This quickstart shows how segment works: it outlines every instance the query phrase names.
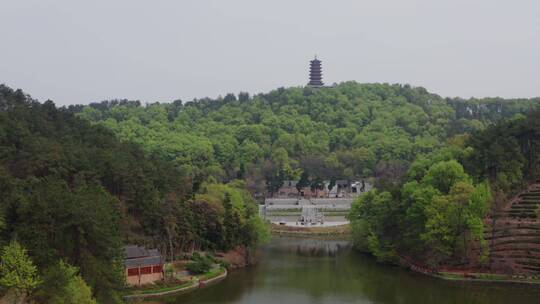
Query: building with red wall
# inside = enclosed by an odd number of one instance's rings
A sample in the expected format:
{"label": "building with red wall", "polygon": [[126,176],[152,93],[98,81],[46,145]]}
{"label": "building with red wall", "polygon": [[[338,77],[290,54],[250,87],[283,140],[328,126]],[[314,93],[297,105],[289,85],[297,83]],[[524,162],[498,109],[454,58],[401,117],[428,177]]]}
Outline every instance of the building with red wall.
{"label": "building with red wall", "polygon": [[163,266],[163,258],[157,249],[147,249],[143,247],[135,245],[124,246],[124,262],[126,281],[128,285],[137,286],[153,283],[164,279]]}

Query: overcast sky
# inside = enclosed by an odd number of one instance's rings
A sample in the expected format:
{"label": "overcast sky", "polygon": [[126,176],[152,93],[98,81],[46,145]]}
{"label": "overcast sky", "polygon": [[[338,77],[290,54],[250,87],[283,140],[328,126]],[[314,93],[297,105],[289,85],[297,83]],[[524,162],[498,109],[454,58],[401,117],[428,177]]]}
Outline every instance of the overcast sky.
{"label": "overcast sky", "polygon": [[91,102],[115,98],[139,99],[144,102],[182,100],[247,91],[251,93],[265,92],[281,86],[298,86],[307,83],[309,61],[316,53],[323,62],[324,80],[327,84],[344,81],[404,83],[423,87],[442,96],[481,97],[487,96],[520,97],[540,96],[540,1],[536,0],[349,0],[280,0],[152,1],[0,0],[0,82],[15,88],[21,88],[39,100],[51,99],[60,105]]}

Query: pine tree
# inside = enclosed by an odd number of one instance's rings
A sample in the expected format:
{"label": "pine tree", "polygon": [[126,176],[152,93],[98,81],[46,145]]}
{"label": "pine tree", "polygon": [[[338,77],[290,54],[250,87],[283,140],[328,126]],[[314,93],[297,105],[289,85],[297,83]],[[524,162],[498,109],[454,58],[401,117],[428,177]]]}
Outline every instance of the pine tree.
{"label": "pine tree", "polygon": [[33,264],[26,251],[18,242],[14,241],[3,248],[1,257],[0,268],[0,286],[12,291],[19,297],[25,297],[26,296],[40,285],[41,281],[37,273],[37,267]]}

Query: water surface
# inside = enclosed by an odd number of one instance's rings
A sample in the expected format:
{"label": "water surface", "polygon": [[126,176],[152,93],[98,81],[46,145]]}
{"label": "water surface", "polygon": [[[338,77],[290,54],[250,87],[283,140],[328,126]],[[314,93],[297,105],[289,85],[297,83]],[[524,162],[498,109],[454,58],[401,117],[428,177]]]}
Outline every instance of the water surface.
{"label": "water surface", "polygon": [[351,249],[347,241],[324,240],[274,237],[271,243],[262,248],[260,260],[257,266],[233,272],[223,281],[215,285],[189,294],[163,299],[164,303],[230,303],[283,304],[287,303],[302,304],[331,303],[386,303],[390,304],[421,303],[463,303],[484,304],[512,303],[519,304],[540,303],[540,287],[522,285],[451,282],[428,277],[395,267],[377,264],[372,257],[357,252]]}

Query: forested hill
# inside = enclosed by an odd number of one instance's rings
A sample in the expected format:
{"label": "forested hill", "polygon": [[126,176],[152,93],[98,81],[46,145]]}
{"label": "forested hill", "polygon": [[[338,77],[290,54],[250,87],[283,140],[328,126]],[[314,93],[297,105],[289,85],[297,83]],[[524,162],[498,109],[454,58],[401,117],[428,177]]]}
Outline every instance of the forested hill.
{"label": "forested hill", "polygon": [[335,178],[354,178],[376,176],[401,176],[417,155],[428,153],[444,144],[445,140],[453,135],[480,130],[502,118],[508,118],[540,105],[540,98],[527,100],[477,99],[445,99],[422,88],[405,85],[365,84],[346,82],[331,88],[283,88],[251,97],[247,93],[229,94],[222,98],[214,99],[205,98],[184,103],[178,100],[171,103],[154,103],[143,106],[137,101],[118,100],[106,101],[85,106],[71,106],[69,110],[94,123],[98,123],[114,131],[120,138],[140,143],[148,151],[179,164],[191,175],[204,178],[211,176],[220,181],[226,181],[239,177],[244,178],[253,193],[276,190],[283,179],[298,179],[301,172],[308,172],[312,180]]}
{"label": "forested hill", "polygon": [[[371,191],[354,203],[350,214],[353,236],[356,246],[372,253],[381,260],[398,262],[405,254],[419,262],[434,267],[463,268],[467,271],[493,271],[508,274],[523,274],[524,269],[530,274],[539,274],[538,259],[540,201],[537,186],[540,182],[540,110],[536,110],[495,124],[482,131],[453,137],[445,146],[428,154],[419,156],[411,165],[398,191],[388,191],[381,189]],[[522,262],[525,267],[517,267]]]}
{"label": "forested hill", "polygon": [[136,144],[118,140],[114,134],[102,126],[95,126],[65,110],[59,109],[50,101],[40,103],[20,91],[0,85],[0,243],[2,264],[0,268],[0,296],[10,290],[32,295],[32,299],[40,303],[91,303],[92,294],[101,303],[120,303],[118,291],[124,287],[121,245],[136,243],[158,248],[168,257],[174,257],[175,253],[196,249],[226,250],[238,246],[254,247],[266,231],[257,215],[257,206],[239,181],[226,185],[203,181],[195,181],[178,166],[168,160],[148,154]]}
{"label": "forested hill", "polygon": [[[528,175],[536,174],[537,161],[535,129],[528,130],[539,114],[521,115],[528,110],[539,106],[540,100],[476,100],[444,99],[423,89],[408,86],[346,82],[332,88],[288,88],[250,97],[247,93],[229,94],[223,98],[143,105],[136,101],[118,100],[59,109],[50,101],[40,103],[22,92],[0,84],[0,241],[2,264],[0,268],[0,292],[10,288],[18,288],[40,303],[91,302],[93,296],[101,303],[116,303],[123,284],[120,248],[123,244],[134,243],[157,247],[169,258],[192,249],[227,250],[238,246],[253,247],[266,236],[267,230],[257,215],[256,205],[246,188],[256,195],[274,191],[287,179],[298,179],[302,174],[310,179],[312,187],[324,179],[375,177],[381,192],[372,191],[356,203],[351,216],[357,245],[366,247],[381,259],[394,259],[399,248],[409,248],[411,253],[428,257],[436,264],[457,253],[458,239],[466,233],[473,240],[481,240],[482,222],[491,199],[490,186],[506,192],[520,186]],[[512,118],[500,127],[486,127],[503,118]],[[12,277],[20,269],[24,269],[23,281]],[[463,132],[477,134],[471,139]]]}

